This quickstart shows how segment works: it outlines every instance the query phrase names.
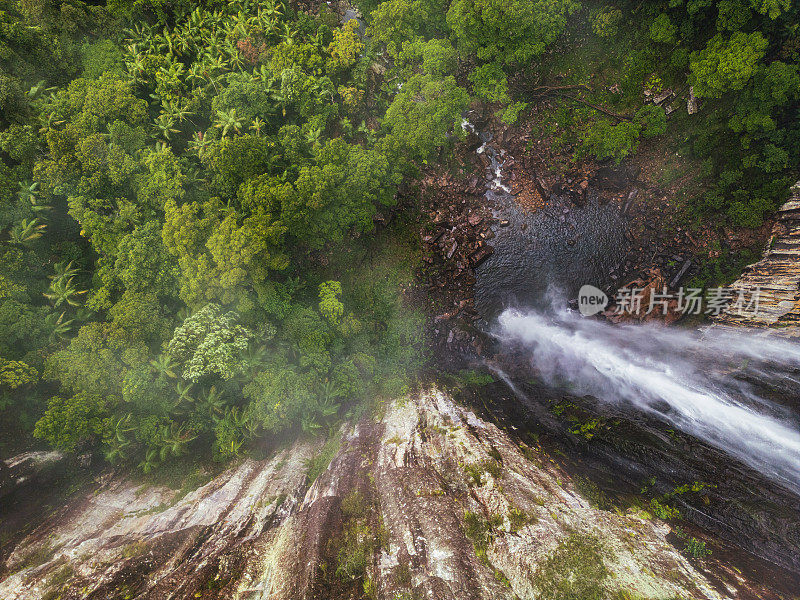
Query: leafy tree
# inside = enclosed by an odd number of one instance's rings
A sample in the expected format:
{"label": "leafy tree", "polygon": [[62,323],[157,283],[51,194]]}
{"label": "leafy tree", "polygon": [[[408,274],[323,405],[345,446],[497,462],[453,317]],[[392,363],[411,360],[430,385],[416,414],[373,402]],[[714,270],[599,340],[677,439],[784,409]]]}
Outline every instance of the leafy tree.
{"label": "leafy tree", "polygon": [[581,6],[573,0],[453,0],[447,12],[447,22],[457,38],[459,46],[463,51],[476,54],[479,59],[486,61],[500,61],[507,64],[522,63],[542,54],[548,45],[557,39],[566,25],[568,17]]}
{"label": "leafy tree", "polygon": [[581,144],[584,152],[593,154],[599,159],[614,158],[617,163],[637,149],[641,130],[638,124],[627,120],[616,124],[607,119],[599,119],[582,134]]}
{"label": "leafy tree", "polygon": [[337,325],[344,314],[344,307],[339,298],[342,293],[341,283],[337,281],[329,281],[319,285],[319,309],[321,314],[332,325]]}
{"label": "leafy tree", "polygon": [[406,65],[413,68],[420,64],[423,72],[438,77],[442,77],[454,74],[457,64],[457,52],[448,39],[433,39],[429,40],[415,39],[413,41],[405,42],[397,58],[398,66]]}
{"label": "leafy tree", "polygon": [[48,357],[45,364],[44,376],[49,379],[59,381],[63,387],[74,392],[84,392],[97,396],[119,396],[126,365],[142,361],[147,354],[145,346],[129,343],[117,328],[105,323],[93,322],[82,327],[66,348],[58,351]]}
{"label": "leafy tree", "polygon": [[764,55],[769,41],[759,32],[750,33],[736,32],[728,38],[722,34],[718,34],[711,39],[703,50],[691,54],[690,67],[696,96],[716,98],[730,90],[741,90],[753,75],[758,63]]}
{"label": "leafy tree", "polygon": [[662,107],[650,104],[647,104],[637,111],[633,120],[641,129],[641,133],[645,138],[654,137],[663,134],[667,128],[665,111]]}
{"label": "leafy tree", "polygon": [[189,307],[202,307],[207,301],[222,298],[224,291],[220,282],[221,274],[206,246],[206,242],[219,222],[219,216],[222,211],[223,205],[217,197],[204,202],[194,201],[179,206],[174,202],[168,202],[165,207],[165,220],[162,230],[162,238],[167,251],[176,257],[181,272],[180,281],[180,297]]}
{"label": "leafy tree", "polygon": [[30,385],[38,381],[39,375],[36,369],[21,361],[8,360],[4,358],[0,357],[0,387],[11,390]]}
{"label": "leafy tree", "polygon": [[377,43],[386,45],[390,55],[396,55],[401,49],[405,41],[414,40],[417,36],[425,36],[446,29],[445,16],[447,4],[441,0],[387,0],[380,3],[370,15],[370,24],[366,33]]}
{"label": "leafy tree", "polygon": [[364,46],[359,36],[357,31],[359,24],[356,19],[350,19],[340,28],[333,32],[333,40],[327,49],[331,56],[331,68],[334,72],[352,67],[355,63]]}
{"label": "leafy tree", "polygon": [[248,411],[251,418],[265,431],[274,433],[298,423],[308,407],[315,403],[316,397],[308,385],[307,377],[298,373],[287,365],[283,365],[260,373],[242,390],[244,394],[250,401]]}
{"label": "leafy tree", "polygon": [[65,452],[73,452],[87,445],[91,446],[99,441],[108,422],[108,407],[109,403],[97,395],[84,392],[80,392],[69,398],[57,396],[51,398],[48,403],[46,412],[37,423],[33,434],[36,438],[46,440],[54,447]]}
{"label": "leafy tree", "polygon": [[469,100],[468,93],[458,86],[454,78],[450,76],[440,79],[428,74],[419,74],[411,77],[403,86],[387,110],[384,125],[405,154],[414,159],[425,160],[431,156],[434,151],[446,143],[451,135],[461,135],[461,114],[467,107]]}
{"label": "leafy tree", "polygon": [[593,30],[599,37],[608,38],[616,37],[618,33],[619,25],[623,18],[623,13],[619,8],[612,6],[604,6],[596,15],[592,23]]}
{"label": "leafy tree", "polygon": [[224,139],[213,146],[206,156],[204,160],[214,175],[214,182],[222,195],[226,197],[234,197],[240,185],[249,179],[262,174],[269,169],[274,158],[274,143],[261,136],[248,134]]}
{"label": "leafy tree", "polygon": [[173,258],[168,253],[164,245],[158,221],[150,221],[135,229],[121,240],[114,264],[114,270],[125,289],[133,291],[150,292],[167,298],[174,295],[179,274],[179,270]]}
{"label": "leafy tree", "polygon": [[487,63],[476,68],[468,77],[472,83],[476,95],[491,102],[499,102],[506,103],[510,102],[510,97],[507,78],[500,65],[496,63]]}
{"label": "leafy tree", "polygon": [[[272,96],[269,85],[269,79],[265,82],[263,77],[258,78],[249,73],[243,72],[232,72],[225,77],[225,86],[213,99],[211,105],[212,113],[216,115],[229,113],[234,110],[240,123],[249,123],[258,117],[269,122],[277,110],[276,103]],[[264,75],[269,78],[270,74]]]}
{"label": "leafy tree", "polygon": [[676,30],[667,13],[661,13],[653,22],[650,26],[650,38],[655,41],[666,44],[673,44],[676,40]]}
{"label": "leafy tree", "polygon": [[320,248],[330,241],[341,242],[347,230],[353,227],[361,231],[369,231],[373,226],[372,217],[375,213],[377,205],[388,205],[394,202],[395,185],[399,182],[397,172],[383,153],[356,145],[350,145],[340,138],[328,141],[316,151],[315,165],[301,168],[293,192],[286,195],[281,199],[281,218],[293,235],[313,248]]}
{"label": "leafy tree", "polygon": [[177,328],[167,348],[167,352],[175,361],[183,366],[183,378],[194,382],[207,375],[215,374],[225,379],[231,379],[241,367],[240,355],[247,349],[252,334],[238,323],[238,314],[233,311],[223,312],[220,306],[215,304],[209,304],[188,318]]}

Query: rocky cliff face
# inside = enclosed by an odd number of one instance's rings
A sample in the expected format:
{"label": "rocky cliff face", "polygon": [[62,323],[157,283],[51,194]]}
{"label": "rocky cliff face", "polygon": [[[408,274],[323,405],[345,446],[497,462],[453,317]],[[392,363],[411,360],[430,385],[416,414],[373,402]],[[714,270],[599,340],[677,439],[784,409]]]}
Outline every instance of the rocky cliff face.
{"label": "rocky cliff face", "polygon": [[[455,404],[447,394],[434,389],[385,405],[382,414],[343,428],[336,452],[333,441],[300,441],[263,461],[244,460],[182,498],[176,490],[141,486],[118,476],[102,476],[61,511],[44,522],[10,551],[0,589],[3,600],[102,598],[217,598],[249,600],[344,598],[419,599],[584,598],[602,589],[609,598],[674,598],[713,599],[751,597],[747,583],[733,569],[716,568],[713,576],[676,549],[670,526],[641,511],[616,512],[594,508],[541,449],[518,445],[504,432]],[[329,466],[310,487],[306,482],[307,461],[326,453],[334,454]]]}
{"label": "rocky cliff face", "polygon": [[716,321],[724,325],[737,325],[784,328],[786,334],[797,335],[800,331],[796,326],[800,324],[800,181],[791,188],[791,196],[776,214],[776,223],[769,243],[760,261],[747,267],[741,277],[732,286],[733,290],[742,290],[743,302],[734,302]]}

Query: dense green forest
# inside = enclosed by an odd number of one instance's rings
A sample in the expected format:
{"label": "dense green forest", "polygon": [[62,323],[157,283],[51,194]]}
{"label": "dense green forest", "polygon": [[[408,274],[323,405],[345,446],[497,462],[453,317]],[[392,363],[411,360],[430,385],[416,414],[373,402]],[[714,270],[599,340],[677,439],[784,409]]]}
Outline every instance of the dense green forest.
{"label": "dense green forest", "polygon": [[[586,105],[566,102],[555,111],[579,158],[620,159],[635,151],[642,139],[670,133],[663,109],[643,103],[642,90],[691,87],[704,105],[680,138],[700,167],[703,185],[692,201],[698,216],[742,226],[758,225],[782,200],[800,158],[800,9],[790,0],[668,0],[657,2],[576,2],[572,0],[363,0],[357,4],[365,20],[342,22],[330,5],[308,6],[270,1],[109,0],[106,6],[74,0],[0,0],[0,403],[4,454],[33,440],[69,452],[90,452],[149,471],[179,455],[231,459],[261,440],[323,429],[371,399],[406,391],[424,361],[423,316],[401,293],[412,281],[417,252],[406,221],[416,211],[413,194],[398,201],[398,186],[438,159],[462,136],[461,117],[472,101],[487,103],[507,123],[520,125],[555,73],[567,73],[560,83],[586,86],[586,99],[626,118],[613,118]],[[591,82],[595,71],[619,85],[615,94]],[[374,216],[392,211],[397,218],[376,233]]]}

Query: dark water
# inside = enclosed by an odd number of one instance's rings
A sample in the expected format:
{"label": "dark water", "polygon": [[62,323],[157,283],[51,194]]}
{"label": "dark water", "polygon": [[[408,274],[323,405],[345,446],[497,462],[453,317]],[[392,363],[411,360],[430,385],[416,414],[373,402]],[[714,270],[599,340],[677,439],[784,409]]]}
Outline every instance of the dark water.
{"label": "dark water", "polygon": [[495,225],[493,229],[496,236],[491,242],[495,252],[476,271],[475,297],[477,309],[488,321],[509,306],[541,307],[549,289],[554,286],[564,298],[573,299],[582,285],[590,284],[604,290],[612,284],[611,273],[621,262],[626,254],[625,219],[616,205],[599,203],[596,192],[589,190],[586,205],[579,207],[563,197],[552,197],[546,208],[532,213],[519,206],[502,185],[502,165],[491,149],[487,147],[493,165],[489,168],[490,189],[485,196],[496,207],[494,212],[497,219],[510,221],[508,226]]}
{"label": "dark water", "polygon": [[[681,512],[683,525],[695,533],[712,533],[718,541],[713,544],[715,554],[774,591],[763,598],[777,598],[800,589],[800,514],[796,492],[765,477],[763,473],[696,436],[666,428],[661,418],[587,395],[570,393],[574,380],[565,387],[553,387],[541,379],[541,369],[533,368],[529,351],[504,347],[494,357],[507,371],[500,378],[508,383],[482,390],[474,403],[518,435],[552,447],[567,462],[564,466],[578,477],[585,477],[622,506],[670,493],[685,483],[707,482],[702,494],[676,495],[671,501]],[[552,289],[563,299],[574,299],[582,285],[589,284],[608,291],[615,283],[611,276],[620,266],[630,247],[625,237],[626,219],[615,204],[599,204],[596,192],[589,190],[584,206],[575,206],[567,197],[551,197],[547,207],[531,214],[516,203],[504,178],[502,156],[488,144],[490,135],[480,134],[484,143],[479,150],[489,156],[487,201],[493,206],[496,219],[508,221],[508,226],[494,225],[493,254],[476,270],[475,301],[487,327],[491,327],[505,307],[520,307],[543,311],[552,310]],[[604,424],[589,443],[572,433],[573,424],[598,417]],[[564,417],[552,413],[553,404],[561,402],[575,413]],[[649,488],[646,495],[640,490],[645,483]],[[777,378],[769,377],[771,387]]]}

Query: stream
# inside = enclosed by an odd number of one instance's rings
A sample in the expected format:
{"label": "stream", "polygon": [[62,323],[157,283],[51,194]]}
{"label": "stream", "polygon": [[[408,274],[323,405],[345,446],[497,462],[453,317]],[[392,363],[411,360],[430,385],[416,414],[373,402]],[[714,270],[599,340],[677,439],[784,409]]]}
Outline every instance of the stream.
{"label": "stream", "polygon": [[[484,329],[496,340],[495,357],[488,365],[500,381],[479,400],[494,416],[524,438],[544,436],[609,495],[635,494],[654,481],[651,498],[684,484],[700,483],[709,489],[704,493],[674,498],[685,520],[761,558],[800,575],[800,345],[750,332],[699,331],[651,326],[617,326],[582,317],[567,307],[585,283],[607,290],[614,286],[610,277],[626,253],[625,218],[616,205],[599,203],[597,191],[589,189],[583,206],[575,206],[566,198],[552,195],[546,207],[532,214],[517,204],[503,178],[503,152],[491,144],[491,134],[478,132],[489,160],[486,197],[499,223],[493,226],[493,255],[476,269],[475,298]],[[575,417],[553,415],[553,407],[566,404],[586,413],[605,426],[589,441],[575,441]]]}
{"label": "stream", "polygon": [[495,316],[509,306],[539,307],[548,302],[546,291],[574,299],[581,285],[588,284],[604,289],[612,285],[611,273],[625,257],[625,218],[614,204],[600,204],[597,192],[590,189],[584,204],[577,207],[565,196],[552,196],[546,207],[532,213],[518,205],[503,180],[503,163],[501,152],[491,145],[492,135],[481,131],[479,135],[484,143],[476,152],[486,153],[490,161],[486,199],[496,217],[504,225],[494,227],[493,254],[476,269],[475,298],[479,312],[488,317]]}

